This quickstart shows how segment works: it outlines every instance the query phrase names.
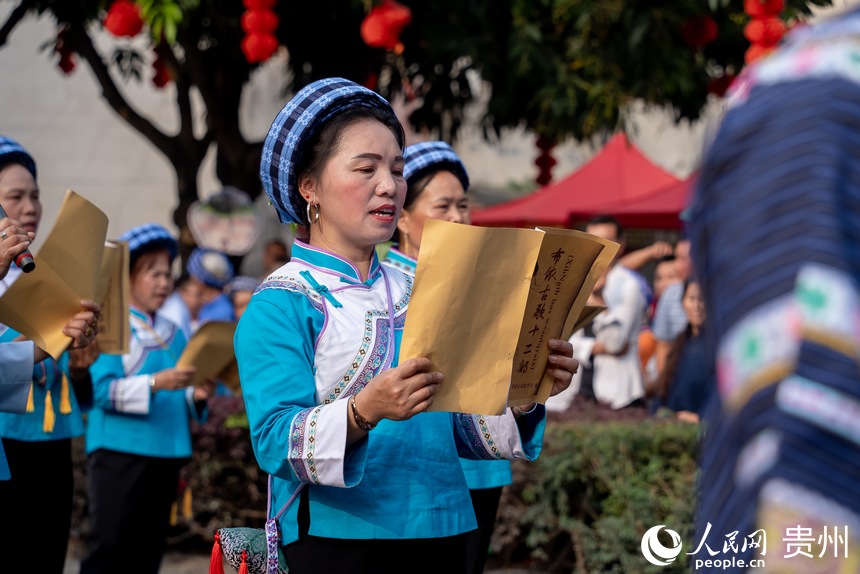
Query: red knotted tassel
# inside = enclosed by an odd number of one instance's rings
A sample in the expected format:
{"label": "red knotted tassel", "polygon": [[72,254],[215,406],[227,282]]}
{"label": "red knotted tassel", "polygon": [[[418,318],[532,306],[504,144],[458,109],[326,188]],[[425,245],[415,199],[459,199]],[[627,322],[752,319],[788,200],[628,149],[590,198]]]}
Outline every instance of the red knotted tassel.
{"label": "red knotted tassel", "polygon": [[242,552],[242,556],[239,571],[238,569],[238,574],[249,574],[248,567],[246,560],[247,556],[247,553],[244,549]]}
{"label": "red knotted tassel", "polygon": [[224,574],[223,559],[223,554],[220,542],[220,534],[216,531],[214,539],[214,543],[211,555],[209,569],[209,574]]}

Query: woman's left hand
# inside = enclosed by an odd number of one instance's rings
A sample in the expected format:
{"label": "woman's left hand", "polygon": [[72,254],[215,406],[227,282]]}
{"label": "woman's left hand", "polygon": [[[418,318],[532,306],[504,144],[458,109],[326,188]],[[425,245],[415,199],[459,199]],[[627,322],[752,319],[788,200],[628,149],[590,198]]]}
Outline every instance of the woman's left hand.
{"label": "woman's left hand", "polygon": [[550,396],[555,396],[568,388],[571,383],[573,375],[579,370],[579,362],[573,358],[573,345],[568,341],[557,339],[550,339],[548,343],[550,350],[550,354],[548,358],[549,364],[547,372],[555,378]]}
{"label": "woman's left hand", "polygon": [[194,388],[193,395],[193,400],[197,402],[202,402],[207,400],[215,394],[216,386],[216,381],[209,379],[203,381],[200,385]]}

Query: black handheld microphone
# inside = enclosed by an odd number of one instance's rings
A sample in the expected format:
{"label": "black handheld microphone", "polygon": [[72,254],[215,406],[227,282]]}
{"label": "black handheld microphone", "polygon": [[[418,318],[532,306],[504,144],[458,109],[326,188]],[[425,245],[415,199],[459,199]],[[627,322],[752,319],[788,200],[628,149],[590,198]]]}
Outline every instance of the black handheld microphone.
{"label": "black handheld microphone", "polygon": [[[33,257],[29,250],[24,251],[15,258],[15,263],[23,272],[27,273],[32,272],[35,268],[35,262]],[[9,217],[0,204],[0,218]]]}

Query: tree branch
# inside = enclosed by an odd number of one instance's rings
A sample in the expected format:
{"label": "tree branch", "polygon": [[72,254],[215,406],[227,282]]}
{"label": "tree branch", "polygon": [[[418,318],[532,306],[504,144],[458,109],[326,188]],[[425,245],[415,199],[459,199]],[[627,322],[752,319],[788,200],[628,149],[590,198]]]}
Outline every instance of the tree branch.
{"label": "tree branch", "polygon": [[182,64],[178,59],[173,49],[165,43],[161,43],[155,47],[156,53],[167,62],[167,66],[173,71],[172,75],[177,89],[177,103],[180,119],[180,123],[179,138],[187,143],[196,142],[193,133],[194,129],[192,109],[190,94],[191,84],[188,80],[188,73]]}
{"label": "tree branch", "polygon": [[6,44],[8,37],[17,25],[23,18],[26,14],[28,10],[32,7],[34,0],[22,0],[20,4],[12,11],[6,21],[0,29],[0,47]]}
{"label": "tree branch", "polygon": [[175,139],[167,135],[160,130],[151,122],[141,115],[127,102],[110,75],[109,70],[84,27],[84,23],[76,22],[70,24],[68,30],[74,48],[88,63],[102,89],[102,96],[116,113],[125,121],[170,158],[172,150],[175,146]]}

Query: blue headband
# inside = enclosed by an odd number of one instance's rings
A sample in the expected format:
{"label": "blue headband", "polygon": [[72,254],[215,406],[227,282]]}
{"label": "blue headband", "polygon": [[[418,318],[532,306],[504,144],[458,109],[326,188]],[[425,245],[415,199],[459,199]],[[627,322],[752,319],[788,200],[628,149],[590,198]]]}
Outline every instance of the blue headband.
{"label": "blue headband", "polygon": [[404,151],[404,176],[408,185],[412,185],[430,169],[446,169],[452,172],[460,181],[465,191],[469,189],[469,178],[464,165],[451,146],[444,141],[433,141],[414,144],[407,147]]}
{"label": "blue headband", "polygon": [[0,136],[0,165],[8,163],[18,163],[27,169],[32,175],[35,180],[37,176],[36,165],[34,160],[30,154],[16,141],[8,137]]}
{"label": "blue headband", "polygon": [[234,273],[233,266],[228,257],[222,253],[214,250],[197,248],[192,251],[187,264],[187,268],[188,274],[198,279],[206,285],[219,289],[222,289],[226,283],[232,279]]}
{"label": "blue headband", "polygon": [[128,242],[131,262],[133,261],[142,253],[147,249],[162,248],[167,250],[172,261],[176,256],[178,251],[178,244],[176,240],[167,229],[160,225],[151,223],[136,227],[124,233],[119,239],[122,241]]}
{"label": "blue headband", "polygon": [[297,169],[308,141],[332,117],[346,110],[358,108],[375,108],[391,114],[396,119],[394,111],[386,100],[376,93],[353,82],[340,78],[328,78],[311,83],[300,90],[280,111],[269,130],[264,144],[260,169],[260,177],[265,192],[276,209],[281,222],[304,224],[304,199],[299,195]]}

